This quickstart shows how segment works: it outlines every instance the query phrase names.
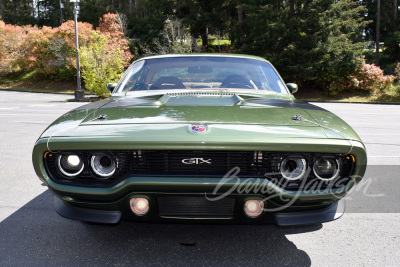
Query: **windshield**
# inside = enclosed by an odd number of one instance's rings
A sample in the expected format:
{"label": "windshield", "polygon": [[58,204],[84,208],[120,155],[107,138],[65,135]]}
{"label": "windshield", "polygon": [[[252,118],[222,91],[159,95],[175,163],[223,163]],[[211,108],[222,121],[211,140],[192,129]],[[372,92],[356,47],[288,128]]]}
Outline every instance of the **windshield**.
{"label": "windshield", "polygon": [[288,92],[283,82],[272,66],[268,62],[255,59],[224,56],[180,56],[174,57],[147,58],[133,63],[126,72],[117,88],[116,92],[141,91],[145,90],[200,89],[228,89],[251,90],[262,90],[280,93],[288,93]]}

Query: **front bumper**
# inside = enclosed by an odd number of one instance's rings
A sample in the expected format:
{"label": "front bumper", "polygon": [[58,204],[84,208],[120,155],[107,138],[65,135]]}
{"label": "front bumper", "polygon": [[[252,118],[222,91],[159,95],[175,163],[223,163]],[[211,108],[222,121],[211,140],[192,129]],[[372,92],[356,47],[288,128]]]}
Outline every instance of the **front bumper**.
{"label": "front bumper", "polygon": [[[342,199],[326,207],[316,209],[297,212],[278,212],[270,214],[255,222],[265,222],[275,223],[281,226],[299,225],[303,224],[320,223],[332,221],[339,218],[344,214],[345,208],[345,200]],[[116,224],[125,216],[121,210],[109,210],[93,209],[74,206],[54,196],[54,202],[55,208],[58,214],[66,218],[88,222],[110,224]],[[234,222],[237,223],[237,220],[230,220],[233,218],[191,218],[190,222],[200,223],[203,222],[208,222],[230,223]],[[187,222],[186,218],[164,218],[160,217],[156,221],[165,222]],[[250,223],[252,219],[248,218],[243,218],[242,223]],[[140,221],[146,221],[150,218],[142,217],[137,217],[143,219]]]}

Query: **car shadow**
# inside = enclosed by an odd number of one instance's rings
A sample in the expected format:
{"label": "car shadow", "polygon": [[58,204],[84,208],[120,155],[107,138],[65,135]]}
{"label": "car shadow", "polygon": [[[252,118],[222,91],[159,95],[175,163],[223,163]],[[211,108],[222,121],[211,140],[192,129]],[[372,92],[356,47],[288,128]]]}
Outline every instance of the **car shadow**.
{"label": "car shadow", "polygon": [[311,266],[311,260],[307,253],[297,248],[295,244],[288,240],[286,235],[316,231],[322,228],[322,224],[293,227],[278,227],[274,225],[204,225],[182,224],[152,224],[128,222],[122,222],[115,226],[88,224],[63,218],[56,214],[53,207],[52,194],[47,190],[0,223],[0,266],[46,266],[50,265],[65,266],[94,266],[157,265],[170,266],[207,265],[230,266],[244,265],[265,266]]}

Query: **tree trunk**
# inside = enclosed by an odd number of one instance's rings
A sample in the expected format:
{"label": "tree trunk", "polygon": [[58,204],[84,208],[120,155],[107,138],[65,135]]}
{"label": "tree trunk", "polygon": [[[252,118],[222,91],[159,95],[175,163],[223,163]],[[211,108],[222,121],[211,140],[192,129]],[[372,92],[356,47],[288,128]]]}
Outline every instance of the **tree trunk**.
{"label": "tree trunk", "polygon": [[295,12],[295,1],[294,0],[290,0],[290,12],[293,13]]}
{"label": "tree trunk", "polygon": [[379,66],[379,51],[380,33],[380,14],[381,10],[380,0],[378,0],[377,3],[377,13],[376,30],[376,47],[375,64],[377,66]]}
{"label": "tree trunk", "polygon": [[241,7],[239,4],[238,9],[238,19],[240,31],[240,41],[243,42],[244,42],[245,38],[243,30],[242,21],[243,23],[243,12]]}
{"label": "tree trunk", "polygon": [[396,0],[394,0],[394,16],[395,30],[397,30],[397,26],[398,24],[397,20],[398,8],[398,1]]}
{"label": "tree trunk", "polygon": [[37,14],[38,22],[40,22],[40,2],[38,1],[36,2],[37,6],[36,9],[37,7]]}
{"label": "tree trunk", "polygon": [[205,31],[202,35],[202,41],[203,49],[206,51],[208,51],[208,26],[207,28],[206,26]]}
{"label": "tree trunk", "polygon": [[135,0],[134,9],[135,7],[135,17],[138,17],[138,2],[139,1]]}
{"label": "tree trunk", "polygon": [[1,20],[5,21],[4,20],[4,11],[3,0],[0,0],[1,10]]}
{"label": "tree trunk", "polygon": [[60,8],[60,26],[63,22],[63,15],[62,8],[62,4],[61,0],[59,0]]}

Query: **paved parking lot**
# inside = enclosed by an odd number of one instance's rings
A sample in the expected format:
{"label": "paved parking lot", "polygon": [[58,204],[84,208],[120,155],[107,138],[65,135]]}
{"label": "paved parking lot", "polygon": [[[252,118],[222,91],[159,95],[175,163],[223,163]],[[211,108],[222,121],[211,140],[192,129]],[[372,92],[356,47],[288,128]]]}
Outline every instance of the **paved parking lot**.
{"label": "paved parking lot", "polygon": [[[36,177],[31,162],[31,152],[36,139],[47,126],[60,115],[83,104],[64,101],[73,96],[22,92],[0,91],[0,262],[0,266],[94,266],[161,265],[171,266],[206,265],[231,266],[242,265],[267,266],[271,265],[300,266],[377,265],[398,266],[400,259],[400,213],[393,206],[382,210],[379,205],[372,208],[372,204],[349,201],[350,212],[335,222],[314,225],[284,228],[273,225],[195,225],[173,224],[146,224],[123,222],[116,226],[106,226],[83,223],[62,218],[55,213],[52,202],[52,196]],[[386,181],[399,177],[400,155],[400,105],[314,103],[337,114],[353,126],[367,145],[369,161],[369,175],[375,178],[369,191],[386,195],[379,200],[400,204],[396,185],[392,180],[389,186]]]}

